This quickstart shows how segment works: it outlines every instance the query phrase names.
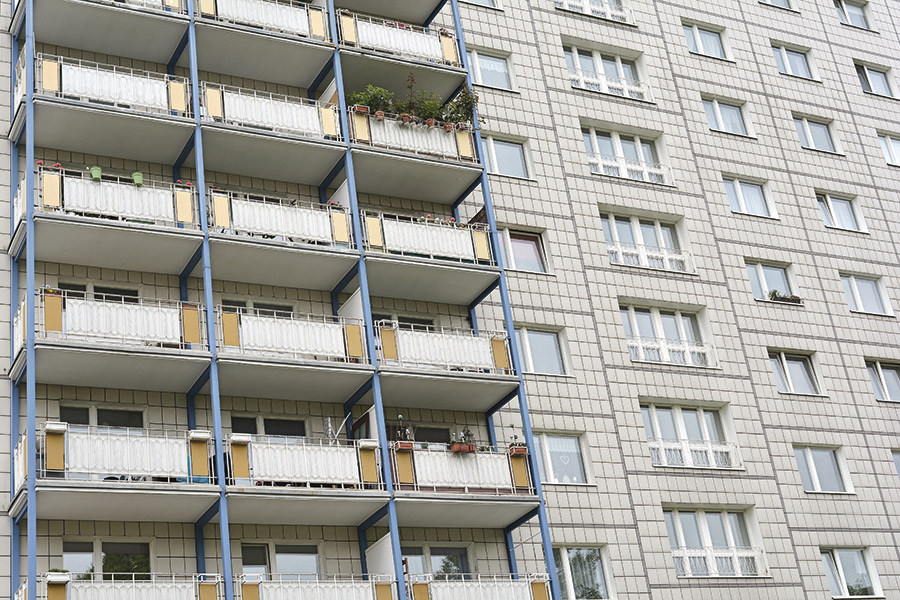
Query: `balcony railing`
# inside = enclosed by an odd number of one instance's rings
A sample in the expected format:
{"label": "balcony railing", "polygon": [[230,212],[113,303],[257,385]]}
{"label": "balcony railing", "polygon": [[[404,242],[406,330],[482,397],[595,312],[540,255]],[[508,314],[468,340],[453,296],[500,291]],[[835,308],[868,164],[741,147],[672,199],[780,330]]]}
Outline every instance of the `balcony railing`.
{"label": "balcony railing", "polygon": [[[204,340],[203,326],[204,316],[198,305],[177,301],[148,299],[116,295],[90,294],[45,288],[36,294],[35,324],[37,338],[118,345],[131,347],[190,348],[192,344],[201,345]],[[24,315],[24,302],[18,311]],[[15,321],[24,325],[24,319]]]}
{"label": "balcony railing", "polygon": [[315,439],[303,437],[269,436],[252,436],[244,434],[232,434],[228,441],[228,451],[232,459],[232,474],[229,485],[286,485],[290,486],[356,488],[379,486],[377,440],[353,440]]}
{"label": "balcony railing", "polygon": [[511,374],[507,333],[499,331],[471,330],[413,325],[401,327],[397,322],[386,320],[375,323],[380,360],[386,365],[417,369],[457,372],[468,372],[502,374]]}
{"label": "balcony railing", "polygon": [[489,228],[481,223],[466,224],[425,217],[415,217],[364,211],[363,218],[366,236],[365,245],[367,251],[372,252],[468,263],[491,265],[495,264],[491,250]]}
{"label": "balcony railing", "polygon": [[694,272],[693,258],[691,254],[683,250],[654,246],[649,246],[619,242],[607,242],[610,263],[615,264],[684,273]]}
{"label": "balcony railing", "polygon": [[443,29],[428,29],[407,24],[343,11],[339,16],[339,31],[342,44],[397,55],[402,57],[428,61],[457,67],[461,66],[456,37],[451,31]]}
{"label": "balcony railing", "polygon": [[473,163],[478,162],[475,154],[473,133],[468,128],[446,127],[438,124],[430,127],[411,118],[406,121],[400,116],[389,114],[384,115],[355,112],[351,110],[350,119],[352,141],[356,143],[428,156]]}
{"label": "balcony railing", "polygon": [[592,173],[614,177],[624,178],[657,184],[672,185],[673,179],[670,166],[662,163],[642,161],[626,158],[622,156],[601,154],[590,152],[588,156],[588,163]]}
{"label": "balcony railing", "polygon": [[677,577],[748,577],[765,575],[762,549],[749,547],[673,547],[672,552]]}
{"label": "balcony railing", "polygon": [[103,106],[109,106],[146,113],[182,116],[190,116],[189,105],[189,83],[186,78],[154,72],[47,54],[39,54],[36,59],[36,93],[69,100],[75,100]]}
{"label": "balcony railing", "polygon": [[720,442],[697,440],[680,440],[652,439],[648,441],[652,464],[656,466],[706,468],[718,468],[727,469],[736,468],[740,466],[736,445],[728,442]]}
{"label": "balcony railing", "polygon": [[222,232],[287,242],[296,245],[338,245],[348,247],[352,239],[348,213],[344,206],[314,203],[299,200],[214,189],[209,189],[210,224]]}
{"label": "balcony railing", "polygon": [[529,473],[527,455],[519,452],[520,448],[512,449],[483,446],[474,447],[466,444],[423,444],[407,442],[395,442],[392,451],[392,473],[399,488],[425,492],[507,495],[514,494],[534,494]]}
{"label": "balcony railing", "polygon": [[[159,431],[134,428],[74,426],[64,423],[46,422],[37,434],[37,477],[67,480],[92,480],[134,482],[193,483],[211,483],[209,459],[212,454],[212,442],[208,431]],[[16,460],[25,460],[25,435],[16,446]],[[20,478],[17,465],[17,482],[24,483],[24,472]]]}
{"label": "balcony railing", "polygon": [[268,31],[323,41],[329,39],[326,10],[303,2],[292,1],[252,0],[200,0],[198,8],[201,16],[212,18],[222,21],[259,28]]}
{"label": "balcony railing", "polygon": [[[105,175],[99,180],[94,180],[88,172],[41,167],[36,176],[35,208],[42,212],[72,215],[124,222],[151,224],[172,227],[199,228],[195,196],[191,187],[170,183],[144,180],[141,186],[136,185],[130,176]],[[19,220],[25,217],[25,181],[23,177],[15,198],[15,210]]]}
{"label": "balcony railing", "polygon": [[[55,600],[68,598],[82,600],[224,600],[223,586],[218,574],[193,574],[175,575],[150,573],[55,573],[39,575],[37,587],[37,600]],[[20,591],[26,589],[23,583]],[[15,597],[19,599],[19,591]],[[26,597],[23,591],[22,598]]]}
{"label": "balcony railing", "polygon": [[634,23],[634,18],[632,10],[624,4],[623,0],[556,0],[555,4],[557,8],[580,13],[604,19],[625,23]]}
{"label": "balcony railing", "polygon": [[208,121],[292,135],[321,139],[339,139],[338,114],[334,105],[308,99],[299,98],[257,90],[204,82],[202,86],[203,110],[203,118]]}
{"label": "balcony railing", "polygon": [[605,74],[580,69],[570,70],[571,84],[574,87],[596,92],[619,96],[648,102],[652,101],[651,88],[647,83],[637,80],[621,77],[612,77]]}
{"label": "balcony railing", "polygon": [[26,92],[25,70],[26,60],[26,53],[23,47],[20,51],[15,70],[15,79],[16,77],[13,99],[13,104],[10,111],[14,114],[19,104],[24,101]]}
{"label": "balcony railing", "polygon": [[629,353],[632,360],[641,361],[705,367],[715,366],[715,360],[712,345],[688,341],[658,338],[633,336],[628,338]]}
{"label": "balcony railing", "polygon": [[239,575],[235,577],[234,594],[235,600],[255,600],[259,599],[288,600],[332,600],[336,599],[351,600],[390,600],[396,597],[396,587],[392,579],[383,576],[371,575],[366,580],[361,576],[318,576],[314,574],[266,574],[264,575]]}
{"label": "balcony railing", "polygon": [[224,307],[216,307],[219,349],[222,354],[238,354],[250,356],[329,362],[361,362],[365,354],[365,344],[362,320],[319,314],[285,313],[263,314],[251,309]]}
{"label": "balcony railing", "polygon": [[430,598],[430,600],[492,600],[496,599],[535,600],[543,600],[550,597],[548,576],[541,574],[500,575],[452,573],[452,574],[418,575],[410,575],[409,598]]}

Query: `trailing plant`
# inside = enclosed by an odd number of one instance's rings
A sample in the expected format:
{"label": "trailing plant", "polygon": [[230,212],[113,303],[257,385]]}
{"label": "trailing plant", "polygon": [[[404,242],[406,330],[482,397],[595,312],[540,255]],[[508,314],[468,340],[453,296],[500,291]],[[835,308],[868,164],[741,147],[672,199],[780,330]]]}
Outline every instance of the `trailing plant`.
{"label": "trailing plant", "polygon": [[444,120],[459,123],[471,123],[474,111],[477,107],[478,103],[478,95],[468,86],[464,86],[453,100],[444,107]]}
{"label": "trailing plant", "polygon": [[368,106],[371,111],[377,111],[394,112],[396,109],[393,100],[395,94],[387,89],[368,84],[364,90],[350,93],[347,97],[347,104],[351,106],[356,105]]}

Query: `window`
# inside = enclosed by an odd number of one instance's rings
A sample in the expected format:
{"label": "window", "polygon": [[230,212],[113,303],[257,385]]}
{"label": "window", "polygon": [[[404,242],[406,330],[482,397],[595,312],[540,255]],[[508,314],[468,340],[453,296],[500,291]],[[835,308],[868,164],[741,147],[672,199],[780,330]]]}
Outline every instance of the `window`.
{"label": "window", "polygon": [[572,46],[564,46],[564,53],[572,86],[577,88],[640,100],[650,100],[648,86],[640,81],[639,68],[636,59],[626,58],[613,53],[589,50]]}
{"label": "window", "polygon": [[723,181],[730,207],[733,212],[769,217],[775,217],[774,208],[770,202],[762,184],[749,181],[725,177]]}
{"label": "window", "polygon": [[638,217],[618,216],[611,214],[602,214],[601,220],[604,236],[608,249],[610,263],[671,271],[684,272],[689,271],[688,255],[681,250],[676,225],[671,223],[665,223],[655,219],[642,219]]}
{"label": "window", "polygon": [[610,595],[607,583],[606,567],[602,548],[554,548],[553,552],[561,594],[562,600],[608,599]]}
{"label": "window", "polygon": [[813,77],[808,57],[806,52],[773,44],[772,49],[778,69],[780,73],[810,79]]}
{"label": "window", "polygon": [[762,574],[761,553],[752,546],[744,514],[740,512],[701,510],[664,510],[664,517],[673,557],[676,573],[678,577],[755,576]]}
{"label": "window", "polygon": [[541,273],[547,272],[542,236],[540,234],[506,230],[502,230],[504,263],[508,269]]}
{"label": "window", "polygon": [[293,307],[289,305],[253,301],[253,311],[257,316],[280,317],[290,317],[293,312]]}
{"label": "window", "polygon": [[864,549],[843,548],[841,549],[821,550],[821,557],[831,594],[835,598],[882,595],[882,591],[877,584],[874,568],[869,564],[868,554]]}
{"label": "window", "polygon": [[891,97],[893,96],[892,90],[889,81],[887,71],[881,69],[860,64],[856,64],[855,66],[863,91],[879,95]]}
{"label": "window", "polygon": [[878,136],[883,150],[886,162],[892,165],[900,165],[900,137],[897,137],[886,134],[881,134]]}
{"label": "window", "polygon": [[150,554],[149,543],[133,542],[102,542],[101,547],[103,580],[117,580],[116,574],[122,574],[121,578],[125,580],[149,580],[151,571],[150,564]]}
{"label": "window", "polygon": [[531,373],[560,375],[565,374],[565,367],[560,346],[559,336],[557,332],[528,329],[523,327],[516,329],[517,342],[520,349],[524,364],[522,366],[525,371]]}
{"label": "window", "polygon": [[478,85],[504,89],[512,89],[512,82],[510,68],[507,58],[482,52],[474,49],[468,51],[468,55],[473,82]]}
{"label": "window", "polygon": [[715,31],[703,28],[697,25],[684,24],[683,29],[688,47],[691,52],[723,59],[727,58],[725,47],[720,32]]}
{"label": "window", "polygon": [[869,30],[869,23],[866,14],[865,4],[854,2],[850,0],[833,0],[841,23],[851,25]]}
{"label": "window", "polygon": [[319,569],[317,546],[309,545],[287,545],[275,544],[275,571],[282,575],[282,580],[317,580]]}
{"label": "window", "polygon": [[893,459],[896,471],[897,471],[899,477],[900,475],[900,451],[893,451],[892,454]]}
{"label": "window", "polygon": [[789,393],[819,395],[820,391],[812,361],[810,356],[790,354],[782,352],[769,352],[769,358],[778,391],[782,393]]}
{"label": "window", "polygon": [[93,296],[95,300],[122,303],[138,303],[139,299],[139,294],[137,290],[133,289],[121,288],[107,286],[93,285]]}
{"label": "window", "polygon": [[131,428],[140,429],[144,427],[144,416],[141,410],[116,409],[91,406],[76,406],[60,405],[59,421],[78,426],[95,426],[113,428]]}
{"label": "window", "polygon": [[768,300],[793,302],[795,297],[798,303],[800,297],[794,296],[786,267],[746,261],[745,266],[749,277],[754,298],[761,300]]}
{"label": "window", "polygon": [[841,275],[841,281],[849,307],[851,311],[878,314],[891,314],[883,295],[880,282],[878,278],[850,275]]}
{"label": "window", "polygon": [[631,360],[699,366],[710,366],[713,362],[710,349],[704,344],[697,315],[677,310],[624,306],[620,305],[620,313],[628,344]]}
{"label": "window", "polygon": [[88,574],[93,572],[94,568],[94,544],[90,541],[63,541],[63,569],[74,574]]}
{"label": "window", "polygon": [[269,572],[268,565],[268,549],[266,545],[258,544],[242,544],[241,548],[243,575],[256,576],[248,578],[249,581],[258,581]]}
{"label": "window", "polygon": [[579,438],[573,435],[535,434],[534,438],[540,476],[542,482],[564,484],[582,484],[587,483]]}
{"label": "window", "polygon": [[790,9],[792,8],[791,4],[789,0],[760,0],[761,3],[786,9]]}
{"label": "window", "polygon": [[829,152],[837,152],[836,147],[832,138],[829,124],[810,120],[804,117],[794,117],[794,122],[802,147]]}
{"label": "window", "polygon": [[845,481],[836,450],[828,448],[804,447],[795,447],[794,452],[801,478],[803,489],[808,492],[848,492],[848,486]]}
{"label": "window", "polygon": [[305,428],[305,422],[301,420],[277,418],[231,415],[231,428],[233,433],[238,433],[254,435],[280,436],[291,437],[303,437],[306,435]]}
{"label": "window", "polygon": [[451,437],[450,430],[446,428],[431,427],[423,426],[413,426],[413,438],[416,442],[446,444],[451,443]]}
{"label": "window", "polygon": [[824,223],[828,227],[857,231],[863,231],[861,216],[858,211],[853,200],[845,198],[837,197],[827,193],[817,193],[816,198],[820,208]]}
{"label": "window", "polygon": [[703,99],[703,105],[709,128],[713,130],[742,135],[749,135],[747,126],[744,120],[741,106],[720,101],[716,99]]}
{"label": "window", "polygon": [[885,364],[880,361],[867,361],[866,366],[875,396],[876,400],[881,401],[885,401],[900,402],[900,365]]}
{"label": "window", "polygon": [[407,565],[408,572],[412,581],[423,580],[422,575],[432,574],[435,579],[452,580],[462,579],[472,571],[469,565],[467,548],[461,547],[413,546],[402,545],[401,550],[402,556]]}
{"label": "window", "polygon": [[470,4],[474,4],[488,7],[497,8],[497,0],[462,0],[465,2]]}
{"label": "window", "polygon": [[583,140],[588,157],[589,165],[592,173],[662,184],[671,183],[671,177],[666,166],[661,164],[656,141],[636,134],[603,131],[592,128],[582,128]]}
{"label": "window", "polygon": [[489,136],[484,139],[488,157],[488,169],[490,173],[522,178],[529,178],[529,173],[524,144],[517,142],[502,140]]}
{"label": "window", "polygon": [[709,468],[732,468],[736,466],[736,457],[733,448],[726,440],[719,411],[715,409],[673,406],[650,405],[641,405],[642,418],[649,444],[652,464],[658,466]]}

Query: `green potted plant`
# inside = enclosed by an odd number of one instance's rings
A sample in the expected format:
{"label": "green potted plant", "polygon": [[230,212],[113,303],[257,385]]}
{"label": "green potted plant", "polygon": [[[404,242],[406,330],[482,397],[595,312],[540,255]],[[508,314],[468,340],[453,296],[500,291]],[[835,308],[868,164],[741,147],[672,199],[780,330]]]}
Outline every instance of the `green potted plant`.
{"label": "green potted plant", "polygon": [[[368,84],[363,90],[353,92],[347,95],[347,103],[352,106],[356,112],[362,112],[367,113],[371,111],[376,113],[376,119],[380,112],[383,119],[384,113],[391,110],[394,93],[386,89]],[[364,107],[365,111],[360,110]]]}
{"label": "green potted plant", "polygon": [[474,434],[469,430],[468,426],[464,426],[457,436],[452,439],[450,445],[451,452],[458,453],[474,453],[476,450],[476,442]]}
{"label": "green potted plant", "polygon": [[92,180],[96,181],[100,181],[102,177],[102,168],[99,166],[90,166],[89,170]]}

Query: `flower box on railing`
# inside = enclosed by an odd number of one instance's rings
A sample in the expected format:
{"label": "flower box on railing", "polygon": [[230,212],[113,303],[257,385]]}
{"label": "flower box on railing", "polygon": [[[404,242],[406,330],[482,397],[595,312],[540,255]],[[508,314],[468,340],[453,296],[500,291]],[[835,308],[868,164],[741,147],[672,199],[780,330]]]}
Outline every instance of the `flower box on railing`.
{"label": "flower box on railing", "polygon": [[397,441],[393,443],[393,448],[398,452],[412,452],[415,446],[415,443],[411,441]]}
{"label": "flower box on railing", "polygon": [[509,446],[509,454],[514,455],[527,455],[528,451],[527,447],[523,445],[516,446]]}
{"label": "flower box on railing", "polygon": [[458,453],[476,453],[476,444],[462,443],[456,442],[458,443],[451,443],[450,448],[451,452]]}

